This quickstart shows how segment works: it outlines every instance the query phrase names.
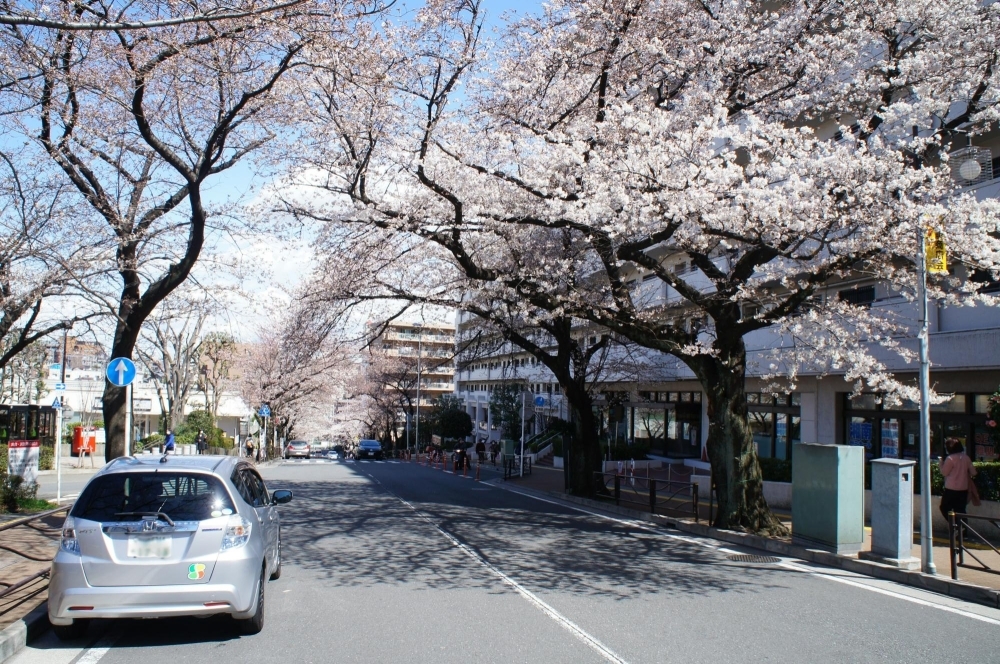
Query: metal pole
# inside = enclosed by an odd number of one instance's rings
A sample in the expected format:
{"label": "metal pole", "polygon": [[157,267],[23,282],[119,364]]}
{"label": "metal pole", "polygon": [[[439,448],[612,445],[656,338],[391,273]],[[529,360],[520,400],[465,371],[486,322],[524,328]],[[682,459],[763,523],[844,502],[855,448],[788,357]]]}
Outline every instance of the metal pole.
{"label": "metal pole", "polygon": [[920,392],[920,446],[921,500],[921,526],[920,530],[921,546],[922,570],[925,574],[937,574],[933,558],[931,496],[930,416],[929,377],[928,299],[926,284],[926,262],[925,231],[922,225],[918,225],[918,283],[920,307],[920,329],[918,334],[920,366],[919,380]]}
{"label": "metal pole", "polygon": [[62,402],[65,397],[63,395],[60,399],[59,407],[56,411],[56,419],[55,458],[55,467],[57,478],[57,493],[56,502],[59,506],[61,499],[61,465],[60,461],[61,451],[62,427]]}
{"label": "metal pole", "polygon": [[131,447],[131,424],[132,384],[130,383],[126,388],[125,436],[125,443],[124,447],[126,455],[131,455],[132,452]]}
{"label": "metal pole", "polygon": [[419,420],[420,398],[421,374],[422,337],[422,326],[418,331],[418,345],[417,368],[416,403],[415,415],[416,419],[415,426],[415,437],[414,446],[418,447],[420,442],[419,435]]}
{"label": "metal pole", "polygon": [[520,449],[520,463],[519,476],[523,477],[525,430],[525,413],[526,395],[524,391],[522,391],[522,418]]}

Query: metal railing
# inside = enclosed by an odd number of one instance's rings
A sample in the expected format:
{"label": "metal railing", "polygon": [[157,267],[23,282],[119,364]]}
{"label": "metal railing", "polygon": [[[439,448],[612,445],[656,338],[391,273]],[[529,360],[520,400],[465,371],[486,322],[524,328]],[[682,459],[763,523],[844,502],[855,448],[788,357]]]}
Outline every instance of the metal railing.
{"label": "metal railing", "polygon": [[[504,480],[521,475],[521,466],[518,455],[505,455],[503,460],[504,474]],[[530,475],[532,471],[531,457],[526,454],[523,458],[523,475]]]}
{"label": "metal railing", "polygon": [[[977,549],[981,554],[991,550],[1000,557],[1000,550],[981,533],[976,530],[969,522],[974,520],[991,524],[996,528],[1000,529],[1000,519],[973,515],[962,513],[949,512],[949,542],[951,569],[951,577],[955,580],[959,580],[958,571],[960,567],[992,574],[1000,575],[1000,569],[992,568],[976,554]],[[970,548],[967,544],[969,534],[975,548]],[[977,564],[966,563],[966,555],[973,559]]]}
{"label": "metal railing", "polygon": [[697,523],[699,519],[698,482],[684,482],[603,472],[594,472],[596,476],[616,505],[624,503],[640,506],[654,514],[662,514],[666,512],[673,512],[693,516]]}
{"label": "metal railing", "polygon": [[[8,582],[0,581],[0,616],[1,616],[33,598],[48,588],[49,566],[16,581]],[[34,529],[47,536],[51,535],[52,528],[39,529],[35,526],[35,522],[70,509],[71,505],[66,505],[27,517],[0,524],[0,532],[4,532],[21,527]],[[9,544],[11,538],[3,537],[4,543],[0,543],[0,549],[13,554],[30,562],[47,563],[51,561],[53,555],[40,556],[20,550]],[[24,591],[20,595],[17,591]],[[45,530],[51,531],[46,534]]]}

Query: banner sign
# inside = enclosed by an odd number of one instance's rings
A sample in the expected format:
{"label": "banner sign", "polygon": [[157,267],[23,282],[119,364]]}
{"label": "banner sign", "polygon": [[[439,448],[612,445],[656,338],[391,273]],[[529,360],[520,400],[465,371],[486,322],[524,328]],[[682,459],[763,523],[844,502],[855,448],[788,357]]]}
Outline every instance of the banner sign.
{"label": "banner sign", "polygon": [[24,478],[25,483],[37,483],[39,467],[40,440],[9,440],[8,445],[8,467],[10,475],[17,475]]}

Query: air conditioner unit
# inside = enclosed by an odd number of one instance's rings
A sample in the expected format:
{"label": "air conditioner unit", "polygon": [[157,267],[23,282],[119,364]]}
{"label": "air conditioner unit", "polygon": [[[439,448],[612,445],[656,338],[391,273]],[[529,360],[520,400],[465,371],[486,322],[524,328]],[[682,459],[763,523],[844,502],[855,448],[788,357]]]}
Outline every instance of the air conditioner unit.
{"label": "air conditioner unit", "polygon": [[967,146],[951,152],[949,156],[949,161],[952,178],[962,187],[968,187],[992,180],[994,178],[992,164],[992,155],[989,149],[976,146]]}

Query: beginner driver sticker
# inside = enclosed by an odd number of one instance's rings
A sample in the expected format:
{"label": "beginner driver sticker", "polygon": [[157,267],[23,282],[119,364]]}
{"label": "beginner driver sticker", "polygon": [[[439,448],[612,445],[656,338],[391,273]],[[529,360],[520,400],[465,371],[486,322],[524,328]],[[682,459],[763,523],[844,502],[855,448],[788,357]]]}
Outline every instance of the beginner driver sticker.
{"label": "beginner driver sticker", "polygon": [[205,564],[190,564],[189,569],[188,578],[192,580],[199,580],[205,577]]}

